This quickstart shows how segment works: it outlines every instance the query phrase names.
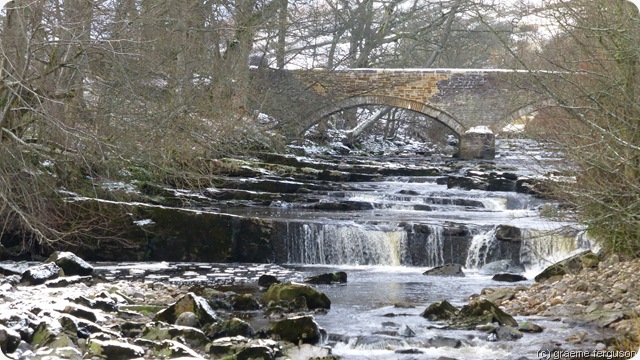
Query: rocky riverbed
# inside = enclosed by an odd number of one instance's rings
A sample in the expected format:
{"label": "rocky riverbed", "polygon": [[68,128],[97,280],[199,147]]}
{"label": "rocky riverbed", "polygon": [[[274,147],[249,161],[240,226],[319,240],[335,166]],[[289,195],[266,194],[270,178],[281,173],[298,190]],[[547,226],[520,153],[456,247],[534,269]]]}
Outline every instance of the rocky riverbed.
{"label": "rocky riverbed", "polygon": [[[0,345],[5,359],[159,359],[163,358],[216,359],[334,359],[329,344],[340,340],[327,335],[333,329],[320,329],[313,317],[330,310],[332,301],[308,284],[293,284],[297,295],[290,295],[289,281],[298,277],[294,272],[276,265],[235,265],[195,264],[174,268],[182,272],[179,278],[158,270],[171,266],[165,263],[134,266],[104,264],[94,267],[69,253],[58,253],[46,263],[2,263],[0,281]],[[634,354],[623,351],[628,343],[624,336],[637,332],[637,321],[640,299],[635,288],[640,272],[640,260],[621,261],[615,256],[594,263],[586,260],[565,262],[547,278],[528,286],[488,288],[460,309],[442,301],[426,306],[420,316],[442,323],[443,335],[429,339],[429,347],[469,348],[473,343],[445,335],[456,329],[473,329],[486,341],[507,342],[526,341],[543,329],[535,324],[536,319],[557,322],[559,326],[576,325],[593,327],[600,336],[593,338],[593,332],[576,331],[566,338],[553,340],[540,350],[541,357],[568,359],[626,359]],[[416,359],[432,358],[413,347],[404,347],[398,342],[387,345],[399,356],[413,353]],[[347,283],[347,274],[339,273],[306,280],[310,283]],[[414,330],[406,326],[390,334],[361,337],[366,341],[389,335],[389,339],[411,338]]]}

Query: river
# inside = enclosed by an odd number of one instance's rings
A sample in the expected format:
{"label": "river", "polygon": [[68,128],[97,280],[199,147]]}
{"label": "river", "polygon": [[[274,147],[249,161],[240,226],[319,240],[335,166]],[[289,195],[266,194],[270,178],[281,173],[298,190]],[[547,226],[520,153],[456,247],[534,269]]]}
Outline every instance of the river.
{"label": "river", "polygon": [[[276,255],[276,265],[225,265],[225,270],[213,271],[211,264],[172,265],[163,263],[146,275],[150,281],[201,282],[239,286],[254,282],[259,274],[271,273],[283,280],[301,281],[305,276],[344,270],[349,275],[347,284],[318,286],[332,299],[331,311],[316,315],[316,320],[329,334],[327,343],[335,354],[346,360],[373,359],[436,359],[442,356],[458,359],[493,359],[538,358],[541,350],[553,346],[554,341],[565,338],[576,329],[576,324],[545,318],[527,318],[546,328],[542,334],[529,334],[517,341],[487,341],[487,335],[479,331],[457,331],[442,329],[442,324],[424,319],[418,315],[431,303],[445,299],[458,306],[467,303],[469,296],[480,293],[483,288],[515,285],[491,280],[492,275],[480,269],[489,262],[508,260],[522,267],[528,280],[516,285],[529,285],[536,274],[546,266],[575,252],[591,247],[590,241],[572,223],[555,221],[540,215],[542,208],[556,205],[529,194],[505,191],[468,190],[448,186],[443,176],[405,176],[390,175],[375,180],[344,183],[334,190],[311,191],[305,197],[312,206],[273,200],[268,206],[226,206],[222,212],[271,220],[275,224],[272,237],[282,251]],[[498,157],[485,172],[507,169],[519,177],[536,175],[541,166],[551,170],[559,164],[559,156],[527,140],[499,141]],[[377,166],[399,167],[444,165],[420,157],[399,157],[378,160]],[[465,277],[442,277],[421,275],[425,270],[448,263],[458,263],[465,266]],[[458,174],[482,170],[489,162],[456,163]],[[119,271],[123,266],[103,265],[102,270]],[[254,326],[265,326],[265,320],[254,318]],[[515,230],[515,239],[499,234]],[[172,275],[162,275],[162,267],[172,270]],[[125,271],[127,277],[137,276],[135,271]],[[352,162],[356,160],[345,157],[341,161]],[[586,327],[584,331],[594,333],[595,329]]]}

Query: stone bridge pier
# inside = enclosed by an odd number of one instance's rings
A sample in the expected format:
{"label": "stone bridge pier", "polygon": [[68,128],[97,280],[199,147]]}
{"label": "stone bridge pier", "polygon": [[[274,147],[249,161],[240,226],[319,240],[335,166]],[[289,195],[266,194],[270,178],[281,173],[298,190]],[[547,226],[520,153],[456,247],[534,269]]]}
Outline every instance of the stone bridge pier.
{"label": "stone bridge pier", "polygon": [[436,121],[448,127],[459,139],[459,156],[468,159],[479,158],[490,159],[495,156],[495,135],[505,126],[519,118],[536,111],[543,102],[527,87],[529,72],[501,69],[367,69],[321,70],[284,70],[262,69],[260,73],[262,86],[258,91],[272,95],[260,103],[260,110],[279,119],[281,128],[291,138],[301,137],[306,131],[326,117],[343,110],[360,106],[373,105],[389,106],[406,109],[425,115],[427,121]]}

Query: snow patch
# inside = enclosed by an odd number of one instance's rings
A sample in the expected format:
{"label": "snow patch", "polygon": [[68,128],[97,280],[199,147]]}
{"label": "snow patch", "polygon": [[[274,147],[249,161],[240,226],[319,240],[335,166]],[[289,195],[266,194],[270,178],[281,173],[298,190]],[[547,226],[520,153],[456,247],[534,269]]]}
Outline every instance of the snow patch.
{"label": "snow patch", "polygon": [[133,223],[139,226],[142,226],[155,224],[155,222],[151,219],[144,219],[142,220],[133,221],[135,222]]}
{"label": "snow patch", "polygon": [[493,134],[493,131],[486,126],[475,126],[466,131],[465,133],[485,134]]}

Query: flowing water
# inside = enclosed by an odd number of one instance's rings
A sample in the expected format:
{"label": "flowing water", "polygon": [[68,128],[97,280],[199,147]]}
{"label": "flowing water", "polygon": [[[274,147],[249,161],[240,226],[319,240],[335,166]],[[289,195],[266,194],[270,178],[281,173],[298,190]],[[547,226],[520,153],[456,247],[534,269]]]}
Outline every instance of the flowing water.
{"label": "flowing water", "polygon": [[[349,274],[348,284],[320,286],[332,301],[332,309],[325,315],[316,315],[317,322],[329,332],[331,351],[345,359],[436,359],[443,356],[459,359],[514,359],[523,356],[530,359],[539,359],[540,351],[553,346],[552,341],[566,338],[576,330],[576,324],[541,318],[527,318],[546,328],[543,334],[528,334],[519,341],[487,342],[487,335],[478,331],[454,331],[441,329],[443,324],[431,322],[418,315],[430,304],[443,299],[461,307],[471,294],[478,294],[486,287],[514,286],[493,281],[479,270],[490,261],[509,259],[523,265],[529,281],[519,284],[530,285],[534,276],[546,266],[574,253],[592,247],[589,241],[580,231],[568,230],[573,224],[553,221],[539,216],[539,210],[546,202],[530,195],[506,192],[448,189],[433,177],[388,177],[381,181],[352,184],[348,190],[324,193],[320,201],[332,202],[336,200],[371,203],[370,210],[343,212],[326,212],[282,206],[252,210],[250,214],[283,222],[282,236],[287,252],[283,262],[303,276],[343,270]],[[426,269],[455,261],[465,266],[466,277],[439,277],[421,275]],[[515,243],[498,239],[496,233],[501,224],[520,229],[520,239]],[[528,158],[517,151],[506,151],[501,161],[513,165]],[[520,167],[519,174],[530,174],[531,169]],[[541,159],[545,154],[541,152],[536,155]],[[596,330],[585,327],[588,333]]]}
{"label": "flowing water", "polygon": [[[487,342],[487,335],[478,331],[455,331],[442,329],[442,324],[428,321],[418,315],[431,303],[445,299],[458,306],[467,303],[468,297],[487,287],[514,286],[493,281],[480,270],[485,264],[499,260],[510,260],[524,267],[528,281],[518,284],[529,285],[536,274],[546,266],[573,253],[591,247],[590,242],[578,231],[570,229],[573,224],[553,221],[540,217],[540,208],[547,203],[531,195],[509,192],[449,189],[434,176],[392,176],[377,181],[349,183],[333,191],[317,192],[309,195],[317,203],[357,204],[361,209],[327,211],[279,201],[268,206],[225,208],[225,212],[268,219],[274,222],[272,241],[284,251],[276,256],[276,262],[282,266],[227,266],[221,271],[212,271],[212,264],[190,264],[181,277],[172,280],[235,284],[254,281],[260,273],[271,273],[285,280],[301,281],[305,276],[342,270],[348,272],[348,284],[319,286],[331,299],[333,305],[326,315],[316,315],[316,321],[330,334],[328,343],[334,353],[346,360],[367,359],[436,359],[443,356],[459,359],[514,359],[524,356],[532,360],[554,340],[567,338],[576,328],[575,324],[541,318],[532,319],[547,330],[540,334],[529,334],[517,341]],[[500,158],[494,163],[516,167],[519,175],[530,175],[532,170],[521,164],[530,160],[522,152],[522,144],[531,148],[531,143],[503,143]],[[425,270],[448,263],[458,263],[465,266],[466,277],[438,277],[421,275]],[[500,239],[499,228],[506,226],[519,229],[517,239]],[[540,159],[554,158],[541,150],[529,150]],[[595,330],[585,328],[590,334]]]}

